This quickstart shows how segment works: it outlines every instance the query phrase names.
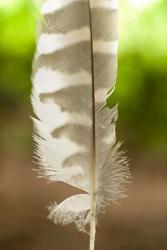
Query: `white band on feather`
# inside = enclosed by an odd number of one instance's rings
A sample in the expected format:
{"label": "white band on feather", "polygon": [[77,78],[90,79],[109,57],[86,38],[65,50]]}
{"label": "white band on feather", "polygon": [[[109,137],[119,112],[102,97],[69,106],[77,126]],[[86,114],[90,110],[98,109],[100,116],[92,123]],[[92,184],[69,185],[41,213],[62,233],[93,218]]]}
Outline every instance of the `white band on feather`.
{"label": "white band on feather", "polygon": [[69,114],[68,112],[62,112],[60,107],[56,104],[52,102],[48,103],[50,102],[42,103],[38,98],[33,95],[32,100],[33,107],[36,114],[43,125],[47,128],[49,132],[51,132],[55,129],[61,126],[62,126],[70,121]]}
{"label": "white band on feather", "polygon": [[98,90],[95,92],[95,100],[98,104],[99,103],[103,102],[104,104],[107,95],[108,89],[107,88],[103,88]]}
{"label": "white band on feather", "polygon": [[[74,2],[81,1],[81,0],[50,0],[46,1],[43,5],[42,10],[42,14],[46,14],[53,13],[55,11],[62,9],[66,6]],[[82,1],[86,1],[84,0],[82,0]]]}
{"label": "white band on feather", "polygon": [[68,123],[71,122],[71,123],[80,124],[88,126],[92,124],[92,122],[88,116],[86,114],[80,113],[77,114],[75,113],[62,112],[61,107],[55,103],[51,100],[49,102],[49,100],[44,103],[40,101],[36,94],[35,89],[32,98],[32,102],[34,110],[34,111],[43,124],[48,128],[49,132],[51,132],[55,129],[59,127],[63,126]]}
{"label": "white band on feather", "polygon": [[118,41],[108,41],[110,42],[106,41],[108,42],[104,41],[100,41],[101,40],[97,41],[94,41],[93,44],[93,49],[94,53],[99,53],[112,54],[110,55],[114,54],[117,54],[118,48]]}
{"label": "white band on feather", "polygon": [[34,89],[35,90],[37,95],[39,95],[43,93],[52,93],[59,90],[69,86],[91,84],[91,77],[90,73],[85,71],[86,70],[81,70],[78,72],[71,74],[63,73],[59,71],[54,71],[46,67],[41,67],[43,68],[39,68],[35,76],[33,81]]}
{"label": "white band on feather", "polygon": [[119,7],[119,1],[117,0],[92,0],[91,3],[91,7],[94,8],[104,8],[108,9],[117,10]]}
{"label": "white band on feather", "polygon": [[36,57],[37,57],[42,54],[49,54],[64,48],[64,47],[75,44],[79,42],[88,41],[90,40],[90,31],[88,27],[84,27],[81,29],[71,31],[66,34],[47,34],[43,33],[40,37],[38,41],[37,49],[37,53]]}
{"label": "white band on feather", "polygon": [[113,126],[113,130],[110,135],[103,139],[103,142],[107,144],[108,145],[113,145],[114,144],[116,139],[115,126]]}

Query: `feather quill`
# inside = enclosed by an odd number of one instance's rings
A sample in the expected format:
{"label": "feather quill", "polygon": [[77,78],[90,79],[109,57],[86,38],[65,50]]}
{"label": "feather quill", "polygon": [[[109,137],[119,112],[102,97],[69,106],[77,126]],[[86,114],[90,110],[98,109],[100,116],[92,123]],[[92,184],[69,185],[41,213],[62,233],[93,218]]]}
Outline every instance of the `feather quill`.
{"label": "feather quill", "polygon": [[33,119],[36,131],[35,140],[37,144],[37,155],[40,165],[40,175],[44,176],[51,181],[60,181],[73,186],[83,191],[82,193],[68,198],[60,204],[54,203],[49,208],[50,213],[48,217],[56,223],[60,223],[64,225],[74,222],[80,231],[86,231],[85,226],[90,224],[90,250],[94,250],[97,219],[98,212],[103,212],[107,204],[124,196],[124,187],[128,180],[129,174],[126,158],[120,148],[120,144],[116,144],[115,129],[115,125],[117,118],[117,105],[110,110],[106,105],[106,95],[114,91],[117,69],[118,25],[118,0],[48,0],[43,2],[42,13],[46,23],[40,23],[40,29],[37,41],[37,48],[33,65],[33,80],[32,103],[36,117]]}

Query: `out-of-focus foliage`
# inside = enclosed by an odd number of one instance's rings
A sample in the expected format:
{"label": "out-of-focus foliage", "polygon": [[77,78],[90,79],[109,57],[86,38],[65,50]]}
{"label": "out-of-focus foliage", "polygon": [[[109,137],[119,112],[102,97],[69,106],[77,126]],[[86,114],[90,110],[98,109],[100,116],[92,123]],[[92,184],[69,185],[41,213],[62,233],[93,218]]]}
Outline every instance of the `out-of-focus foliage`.
{"label": "out-of-focus foliage", "polygon": [[118,123],[123,136],[133,148],[144,148],[146,147],[164,150],[167,144],[167,135],[166,131],[167,123],[167,72],[166,68],[167,58],[167,7],[167,1],[163,0],[160,0],[144,9],[135,9],[131,6],[127,4],[127,1],[122,1],[122,6],[120,14],[120,41],[119,66],[116,96],[119,103],[120,114]]}
{"label": "out-of-focus foliage", "polygon": [[0,80],[1,92],[0,101],[1,107],[6,105],[10,108],[17,106],[21,106],[28,102],[31,85],[30,82],[31,67],[35,44],[35,23],[37,19],[38,13],[36,8],[32,1],[20,0],[0,0],[0,33],[1,37],[0,42]]}
{"label": "out-of-focus foliage", "polygon": [[[166,128],[167,124],[166,107],[167,109],[167,72],[166,68],[167,58],[167,50],[166,46],[167,40],[167,0],[160,0],[146,8],[140,9],[135,9],[125,0],[121,1],[120,22],[120,39],[119,62],[119,68],[117,86],[115,94],[107,101],[111,104],[116,101],[119,102],[119,106],[120,114],[118,124],[118,131],[119,137],[124,139],[129,146],[142,149],[147,147],[155,149],[156,148],[165,149],[167,138]],[[29,105],[29,98],[31,86],[30,80],[31,74],[31,67],[35,44],[35,37],[36,23],[40,16],[38,10],[38,5],[41,0],[0,0],[0,33],[1,37],[0,42],[0,111],[13,110],[14,113],[19,112]]]}

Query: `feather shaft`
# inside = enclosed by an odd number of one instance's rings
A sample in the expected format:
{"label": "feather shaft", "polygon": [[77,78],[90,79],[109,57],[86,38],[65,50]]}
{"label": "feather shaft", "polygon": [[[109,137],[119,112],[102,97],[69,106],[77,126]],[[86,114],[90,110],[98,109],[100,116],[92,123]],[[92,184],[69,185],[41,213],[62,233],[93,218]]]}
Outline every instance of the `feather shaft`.
{"label": "feather shaft", "polygon": [[93,34],[92,25],[91,6],[91,0],[88,0],[89,14],[89,21],[90,33],[91,53],[91,62],[92,82],[92,118],[93,122],[92,124],[93,128],[92,137],[93,144],[92,151],[92,179],[91,198],[91,205],[90,232],[90,250],[94,250],[95,245],[96,229],[96,126],[95,124],[96,120],[95,111],[96,113],[95,106],[95,86],[94,67],[94,60],[93,41]]}

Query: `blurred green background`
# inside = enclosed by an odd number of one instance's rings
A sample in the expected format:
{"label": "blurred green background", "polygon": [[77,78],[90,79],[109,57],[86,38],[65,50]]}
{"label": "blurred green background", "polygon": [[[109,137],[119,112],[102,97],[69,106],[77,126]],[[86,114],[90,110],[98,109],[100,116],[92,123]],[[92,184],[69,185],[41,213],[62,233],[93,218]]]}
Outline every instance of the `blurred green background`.
{"label": "blurred green background", "polygon": [[[166,236],[167,228],[167,146],[167,53],[167,0],[121,0],[120,13],[119,69],[115,94],[109,100],[109,104],[119,102],[119,119],[117,123],[117,138],[124,141],[124,145],[128,150],[128,155],[131,160],[131,167],[134,178],[129,188],[129,198],[121,201],[121,205],[113,205],[108,210],[106,216],[101,216],[97,244],[97,249],[116,250],[161,250],[167,248],[167,240]],[[31,83],[31,70],[32,60],[35,48],[36,24],[40,17],[39,12],[40,0],[0,0],[0,115],[0,210],[0,250],[44,250],[87,249],[88,240],[87,236],[77,233],[72,225],[64,228],[54,225],[46,219],[47,213],[45,206],[56,199],[61,200],[76,191],[61,184],[53,184],[47,185],[46,181],[37,179],[35,174],[31,170],[34,166],[32,162],[32,124],[30,118],[32,111],[30,103]]]}

